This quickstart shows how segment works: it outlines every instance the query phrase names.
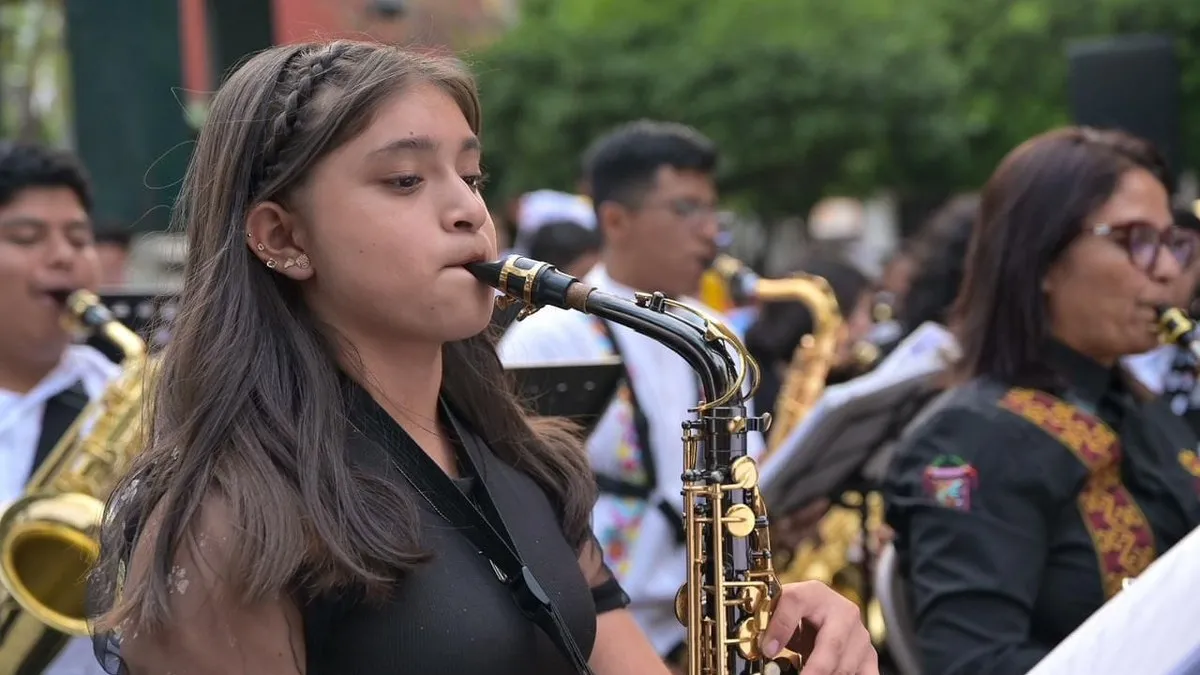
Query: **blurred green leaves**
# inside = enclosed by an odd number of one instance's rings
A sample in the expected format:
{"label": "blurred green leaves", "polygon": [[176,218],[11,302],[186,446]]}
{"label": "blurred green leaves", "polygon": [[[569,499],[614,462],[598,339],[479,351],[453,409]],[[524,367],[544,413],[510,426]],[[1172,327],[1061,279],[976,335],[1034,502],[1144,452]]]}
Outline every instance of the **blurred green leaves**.
{"label": "blurred green leaves", "polygon": [[[722,176],[726,196],[768,216],[805,212],[817,198],[830,193],[865,194],[885,185],[905,194],[941,194],[978,185],[1007,150],[1034,133],[1068,121],[1065,46],[1072,39],[1124,32],[1168,31],[1179,37],[1186,102],[1200,98],[1200,2],[1190,0],[936,0],[524,0],[522,22],[475,59],[484,99],[486,140],[494,197],[502,199],[539,187],[572,188],[579,175],[578,158],[591,140],[613,126],[642,116],[693,123],[720,144],[726,156]],[[1189,147],[1198,148],[1197,130],[1186,137]]]}

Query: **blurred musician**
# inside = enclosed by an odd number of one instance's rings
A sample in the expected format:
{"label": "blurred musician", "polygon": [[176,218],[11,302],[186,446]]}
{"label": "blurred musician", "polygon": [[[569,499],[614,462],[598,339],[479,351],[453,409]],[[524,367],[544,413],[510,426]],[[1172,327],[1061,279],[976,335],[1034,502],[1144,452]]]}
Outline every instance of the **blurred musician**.
{"label": "blurred musician", "polygon": [[[1161,396],[1174,413],[1182,417],[1200,435],[1200,390],[1196,387],[1199,364],[1188,350],[1168,343],[1146,353],[1126,358],[1123,362],[1130,371],[1143,385],[1156,394]],[[1175,284],[1176,295],[1171,304],[1184,309],[1195,315],[1194,303],[1200,283],[1200,255],[1197,260],[1184,271]],[[1192,209],[1177,209],[1174,215],[1178,226],[1200,234],[1200,219]]]}
{"label": "blurred musician", "polygon": [[[96,287],[100,273],[90,217],[92,202],[90,181],[77,158],[68,153],[28,143],[4,143],[0,145],[0,451],[0,506],[19,496],[23,486],[91,398],[98,397],[119,369],[102,354],[91,347],[74,344],[61,323],[62,307],[50,292]],[[91,653],[88,640],[76,640],[57,658],[48,675],[71,675],[100,672]]]}
{"label": "blurred musician", "polygon": [[1038,136],[1008,154],[986,186],[954,322],[961,348],[958,386],[935,403],[934,412],[903,442],[893,462],[885,492],[927,675],[1016,675],[1025,672],[1147,565],[1200,523],[1195,435],[1161,403],[1148,397],[1116,367],[1121,357],[1150,350],[1156,345],[1155,305],[1171,301],[1172,285],[1195,257],[1196,238],[1173,224],[1164,165],[1149,145],[1120,133],[1069,127]]}

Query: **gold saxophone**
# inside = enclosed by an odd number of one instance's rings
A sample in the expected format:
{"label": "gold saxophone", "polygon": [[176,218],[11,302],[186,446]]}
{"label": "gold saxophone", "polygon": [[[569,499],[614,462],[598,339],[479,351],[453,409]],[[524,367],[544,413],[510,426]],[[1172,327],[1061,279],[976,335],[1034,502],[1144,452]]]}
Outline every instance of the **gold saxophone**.
{"label": "gold saxophone", "polygon": [[85,576],[99,556],[98,534],[106,497],[139,446],[144,379],[152,365],[143,340],[116,320],[93,293],[80,290],[66,298],[65,319],[76,331],[98,333],[116,345],[124,355],[122,372],[98,400],[88,405],[65,433],[30,480],[22,496],[0,511],[0,674],[35,675],[42,672],[72,637],[88,635]]}
{"label": "gold saxophone", "polygon": [[[775,414],[763,459],[769,458],[814,407],[823,393],[828,375],[835,364],[839,344],[844,338],[846,328],[834,291],[823,277],[808,274],[776,279],[760,278],[736,259],[721,254],[711,266],[726,282],[736,299],[761,303],[797,302],[807,306],[813,320],[813,331],[802,338],[789,362],[775,406]],[[840,496],[840,504],[833,506],[819,524],[819,539],[801,542],[790,558],[786,556],[780,574],[781,581],[820,580],[858,604],[877,643],[882,643],[885,632],[881,609],[876,600],[864,604],[869,582],[861,569],[867,553],[875,547],[875,542],[863,540],[863,518],[867,520],[866,531],[875,535],[883,525],[883,504],[880,494],[849,491]],[[867,369],[879,358],[879,350],[866,342],[854,345],[853,352],[857,367]]]}
{"label": "gold saxophone", "polygon": [[523,301],[522,317],[546,305],[593,314],[636,331],[667,346],[687,361],[699,376],[703,399],[692,409],[693,417],[683,426],[683,485],[686,546],[689,562],[687,580],[676,597],[676,615],[687,628],[688,675],[778,675],[799,671],[800,655],[788,652],[768,660],[758,644],[781,592],[772,561],[766,509],[758,490],[758,466],[747,453],[747,434],[769,428],[770,416],[750,417],[745,404],[757,386],[758,366],[732,331],[718,320],[658,294],[638,294],[631,300],[598,291],[547,264],[512,255],[501,261],[467,266],[482,281],[502,291],[508,304]]}

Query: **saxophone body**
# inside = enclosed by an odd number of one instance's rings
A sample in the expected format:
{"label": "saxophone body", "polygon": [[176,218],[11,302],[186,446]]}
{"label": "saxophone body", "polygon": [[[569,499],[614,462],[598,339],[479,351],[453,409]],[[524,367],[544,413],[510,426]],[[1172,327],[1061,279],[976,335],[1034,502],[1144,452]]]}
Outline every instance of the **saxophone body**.
{"label": "saxophone body", "polygon": [[65,319],[76,331],[102,334],[124,354],[122,374],[108,387],[102,396],[84,409],[42,463],[18,499],[0,510],[0,673],[7,675],[37,675],[52,661],[70,638],[87,635],[86,606],[86,575],[99,556],[98,533],[107,496],[139,445],[144,382],[152,363],[148,360],[144,341],[114,318],[93,293],[79,290],[67,297]]}
{"label": "saxophone body", "polygon": [[687,628],[688,675],[777,675],[799,671],[799,656],[788,651],[768,660],[760,650],[760,639],[781,593],[772,560],[766,508],[758,491],[758,466],[747,453],[747,434],[767,430],[771,418],[749,416],[746,403],[756,386],[759,369],[737,337],[722,322],[658,294],[637,294],[632,301],[599,291],[546,264],[515,255],[498,262],[472,264],[467,267],[477,278],[503,292],[502,303],[524,302],[523,316],[547,305],[593,314],[628,327],[667,346],[689,363],[698,375],[703,396],[682,428],[684,518],[688,561],[687,580],[676,597],[676,615]]}
{"label": "saxophone body", "polygon": [[[723,255],[714,260],[713,267],[725,280],[733,296],[741,302],[774,303],[796,302],[805,305],[813,318],[813,331],[802,338],[788,364],[774,408],[776,413],[767,442],[766,458],[772,456],[815,406],[823,394],[827,378],[837,359],[839,345],[844,338],[846,329],[836,296],[825,278],[809,274],[773,279],[759,277],[738,260]],[[881,610],[877,602],[866,602],[868,578],[865,567],[871,543],[863,531],[875,534],[883,525],[882,497],[877,493],[846,491],[819,524],[817,541],[802,541],[796,550],[781,556],[780,580],[784,582],[811,580],[821,581],[858,604],[877,642],[882,642],[884,632]],[[856,368],[867,370],[878,359],[879,353],[874,345],[864,342],[852,348]]]}

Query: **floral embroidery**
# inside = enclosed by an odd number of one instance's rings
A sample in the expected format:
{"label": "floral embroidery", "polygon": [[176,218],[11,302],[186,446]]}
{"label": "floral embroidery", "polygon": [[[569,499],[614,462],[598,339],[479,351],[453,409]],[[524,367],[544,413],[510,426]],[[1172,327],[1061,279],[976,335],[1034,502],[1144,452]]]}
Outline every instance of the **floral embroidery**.
{"label": "floral embroidery", "polygon": [[[632,564],[631,551],[640,533],[642,519],[647,507],[646,500],[614,497],[608,500],[611,520],[597,534],[606,562],[616,575],[619,581],[625,579]],[[615,450],[617,462],[617,475],[612,477],[623,482],[641,486],[649,480],[638,439],[633,412],[633,398],[628,379],[619,385],[613,410],[620,433]],[[598,319],[592,322],[594,334],[603,350],[609,354],[617,354],[615,346]],[[626,362],[627,378],[632,378],[629,366]]]}
{"label": "floral embroidery", "polygon": [[630,571],[632,560],[632,550],[641,532],[641,523],[647,505],[644,500],[629,498],[613,498],[611,502],[611,511],[608,515],[612,518],[612,522],[601,531],[597,535],[607,563],[619,580],[626,579]]}
{"label": "floral embroidery", "polygon": [[1198,494],[1200,494],[1200,456],[1198,456],[1196,451],[1186,449],[1180,451],[1178,457],[1179,462],[1187,472],[1195,478],[1195,488]]}
{"label": "floral embroidery", "polygon": [[1088,469],[1089,477],[1078,497],[1078,506],[1096,551],[1105,598],[1111,598],[1119,592],[1125,579],[1135,577],[1147,568],[1156,556],[1154,535],[1147,518],[1120,480],[1122,449],[1117,435],[1101,420],[1064,401],[1046,393],[1029,389],[1013,388],[1000,402],[1000,406],[1032,422],[1067,448]]}

